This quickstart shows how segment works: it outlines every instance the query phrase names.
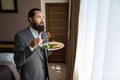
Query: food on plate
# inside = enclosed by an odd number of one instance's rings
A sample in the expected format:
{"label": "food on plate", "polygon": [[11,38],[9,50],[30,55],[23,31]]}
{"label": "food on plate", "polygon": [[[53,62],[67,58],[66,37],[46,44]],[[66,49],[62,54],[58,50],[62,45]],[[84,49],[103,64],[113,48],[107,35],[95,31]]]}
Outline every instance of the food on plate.
{"label": "food on plate", "polygon": [[50,43],[43,45],[43,48],[47,49],[51,49],[60,48],[61,46],[61,44],[57,44],[53,43],[55,44],[48,44]]}
{"label": "food on plate", "polygon": [[53,48],[60,48],[61,46],[61,44],[55,44],[54,43]]}
{"label": "food on plate", "polygon": [[44,46],[43,44],[43,48],[47,49],[51,49],[52,47],[53,46],[49,44],[45,44]]}

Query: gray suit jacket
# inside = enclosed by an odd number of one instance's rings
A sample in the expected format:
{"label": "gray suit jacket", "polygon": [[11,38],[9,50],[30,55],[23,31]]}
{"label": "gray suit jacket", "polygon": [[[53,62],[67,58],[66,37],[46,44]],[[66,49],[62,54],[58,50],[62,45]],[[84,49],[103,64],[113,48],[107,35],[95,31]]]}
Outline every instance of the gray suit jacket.
{"label": "gray suit jacket", "polygon": [[[32,51],[29,49],[29,45],[34,38],[31,32],[29,27],[25,29],[20,31],[17,33],[16,34],[14,40],[15,46],[14,50],[15,52],[14,59],[17,66],[17,68],[19,68],[21,72],[20,73],[22,80],[46,80],[47,76],[49,78],[48,70],[47,59],[48,55],[52,53],[38,46]],[[48,42],[48,34],[47,36],[46,32],[43,31],[41,37],[42,35],[42,37],[44,41],[45,42],[43,43]]]}

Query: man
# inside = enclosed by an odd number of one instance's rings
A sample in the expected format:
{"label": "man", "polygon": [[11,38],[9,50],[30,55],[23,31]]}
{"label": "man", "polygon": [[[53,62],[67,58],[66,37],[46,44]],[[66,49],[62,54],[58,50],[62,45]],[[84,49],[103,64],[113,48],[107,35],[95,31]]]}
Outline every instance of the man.
{"label": "man", "polygon": [[16,34],[14,39],[15,45],[15,54],[14,56],[15,62],[17,66],[17,67],[20,71],[20,75],[22,80],[49,80],[48,68],[47,63],[47,58],[49,54],[50,56],[51,52],[46,50],[39,46],[42,44],[48,42],[48,36],[46,32],[44,30],[44,25],[43,18],[44,18],[42,13],[40,9],[36,8],[34,8],[30,10],[28,14],[28,20],[30,24],[30,26],[25,29],[20,31],[17,33]]}

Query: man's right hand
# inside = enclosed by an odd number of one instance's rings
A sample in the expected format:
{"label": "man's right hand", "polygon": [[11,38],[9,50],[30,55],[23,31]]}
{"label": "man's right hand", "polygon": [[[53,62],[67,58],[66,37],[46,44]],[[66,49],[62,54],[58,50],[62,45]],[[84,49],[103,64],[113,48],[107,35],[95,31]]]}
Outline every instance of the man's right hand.
{"label": "man's right hand", "polygon": [[31,44],[30,42],[30,47],[33,48],[35,48],[39,45],[43,43],[43,39],[38,38],[34,38],[36,39],[32,40]]}

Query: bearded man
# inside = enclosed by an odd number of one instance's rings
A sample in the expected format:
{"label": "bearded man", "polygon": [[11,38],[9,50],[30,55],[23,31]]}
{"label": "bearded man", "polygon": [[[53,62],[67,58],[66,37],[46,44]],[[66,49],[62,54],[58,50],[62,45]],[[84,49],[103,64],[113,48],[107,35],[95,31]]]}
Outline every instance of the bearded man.
{"label": "bearded man", "polygon": [[15,37],[14,38],[15,47],[14,50],[15,51],[14,58],[15,62],[17,66],[17,68],[20,72],[21,79],[24,80],[49,80],[48,66],[47,61],[48,55],[52,54],[51,53],[51,52],[44,49],[40,46],[40,45],[49,41],[48,38],[49,40],[47,32],[44,31],[44,17],[40,9],[38,8],[34,8],[32,9],[28,12],[28,20],[30,24],[29,27],[26,28],[16,33]]}

